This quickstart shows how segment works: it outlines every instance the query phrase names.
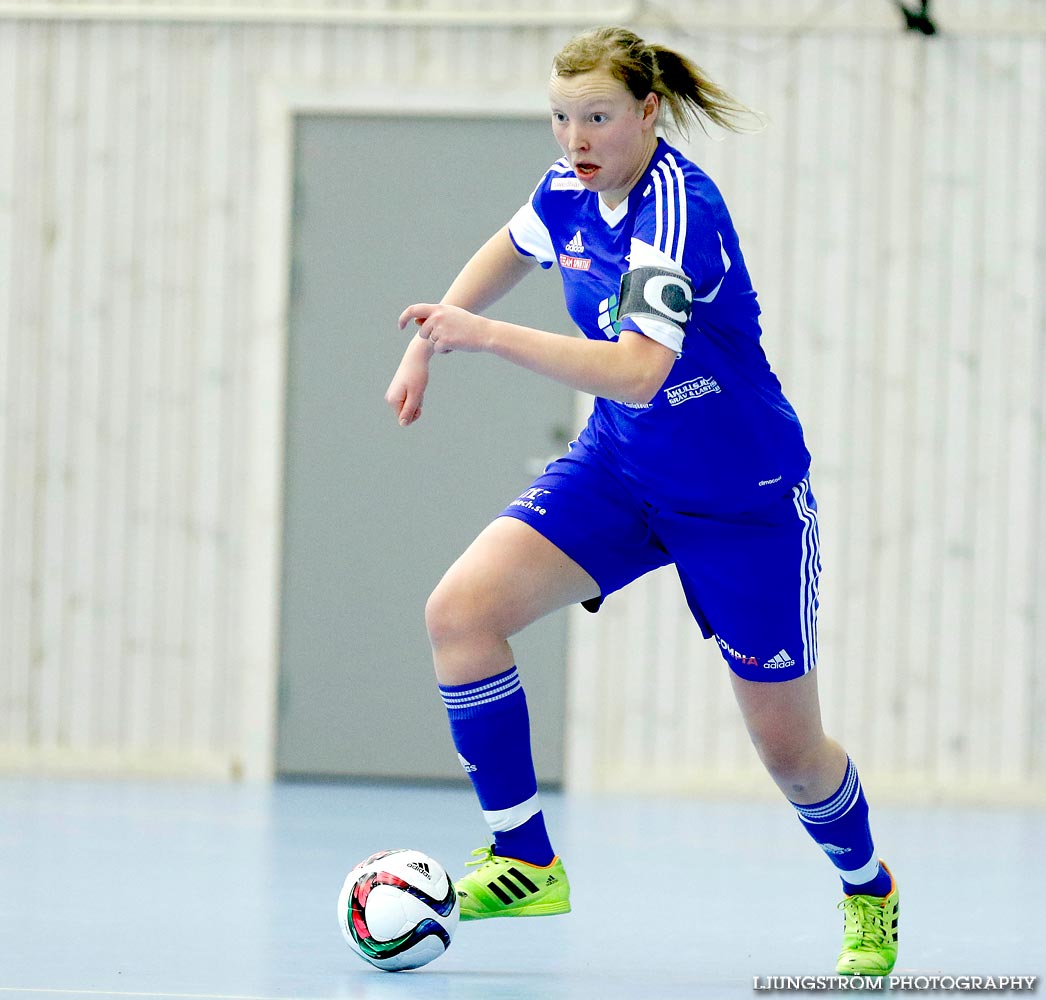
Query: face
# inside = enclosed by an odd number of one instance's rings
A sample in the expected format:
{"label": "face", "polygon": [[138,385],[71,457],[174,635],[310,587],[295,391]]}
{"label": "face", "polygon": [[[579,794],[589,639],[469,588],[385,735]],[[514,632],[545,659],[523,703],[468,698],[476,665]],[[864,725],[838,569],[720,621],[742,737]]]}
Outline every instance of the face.
{"label": "face", "polygon": [[611,209],[622,201],[645,170],[657,144],[655,129],[659,100],[653,92],[639,102],[626,86],[605,70],[600,69],[572,76],[553,75],[549,88],[553,133],[586,190],[598,192]]}

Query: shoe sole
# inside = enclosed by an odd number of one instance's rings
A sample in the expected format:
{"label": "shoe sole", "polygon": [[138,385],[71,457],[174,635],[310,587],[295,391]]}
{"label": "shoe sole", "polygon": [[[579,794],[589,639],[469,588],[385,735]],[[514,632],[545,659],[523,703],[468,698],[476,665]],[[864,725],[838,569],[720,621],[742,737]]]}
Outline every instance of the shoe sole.
{"label": "shoe sole", "polygon": [[535,903],[516,909],[508,909],[498,912],[482,912],[474,914],[464,910],[460,911],[460,920],[464,921],[508,917],[535,917],[556,915],[569,913],[571,909],[570,902],[555,902],[553,903]]}

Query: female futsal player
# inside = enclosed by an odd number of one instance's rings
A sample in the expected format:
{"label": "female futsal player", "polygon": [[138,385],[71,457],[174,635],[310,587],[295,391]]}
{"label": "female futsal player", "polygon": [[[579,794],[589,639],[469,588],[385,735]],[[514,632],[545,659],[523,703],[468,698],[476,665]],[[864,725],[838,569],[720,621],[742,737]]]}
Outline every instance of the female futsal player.
{"label": "female futsal player", "polygon": [[[760,347],[759,307],[729,214],[713,181],[658,134],[669,118],[681,130],[704,119],[734,129],[745,109],[682,56],[617,27],[580,34],[555,57],[549,88],[552,129],[565,155],[548,170],[526,204],[466,264],[439,304],[418,303],[403,311],[399,325],[418,327],[385,396],[402,426],[419,419],[433,353],[482,350],[596,397],[593,414],[576,442],[482,532],[445,575],[427,602],[426,621],[453,739],[493,834],[493,846],[476,851],[475,870],[457,882],[464,919],[565,913],[570,910],[568,875],[550,843],[537,794],[526,701],[507,638],[532,622],[575,601],[595,611],[605,597],[656,567],[674,563],[690,609],[705,637],[714,639],[724,655],[745,724],[767,770],[843,878],[844,942],[837,968],[843,974],[886,975],[896,959],[898,892],[873,846],[866,802],[854,764],[821,727],[816,666],[818,522],[802,429]],[[527,328],[479,315],[538,265],[558,265],[570,314],[585,339]]]}

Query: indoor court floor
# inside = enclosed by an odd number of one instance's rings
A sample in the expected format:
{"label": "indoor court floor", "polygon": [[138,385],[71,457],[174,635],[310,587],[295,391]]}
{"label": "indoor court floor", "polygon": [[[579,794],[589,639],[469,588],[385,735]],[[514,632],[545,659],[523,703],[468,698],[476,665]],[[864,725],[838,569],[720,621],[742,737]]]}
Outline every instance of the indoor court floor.
{"label": "indoor court floor", "polygon": [[[0,778],[0,1000],[124,998],[318,998],[460,1000],[678,1000],[760,996],[769,976],[832,975],[842,927],[838,879],[784,802],[747,803],[544,794],[546,814],[572,880],[574,913],[552,918],[460,924],[449,953],[420,971],[392,974],[375,971],[349,952],[337,928],[336,899],[346,871],[373,851],[392,847],[417,847],[444,863],[456,878],[486,832],[469,788],[278,782],[270,785]],[[897,974],[1032,976],[1046,974],[1046,935],[1039,917],[1046,898],[1046,812],[1031,808],[874,807],[873,822],[881,851],[900,880],[901,945]]]}

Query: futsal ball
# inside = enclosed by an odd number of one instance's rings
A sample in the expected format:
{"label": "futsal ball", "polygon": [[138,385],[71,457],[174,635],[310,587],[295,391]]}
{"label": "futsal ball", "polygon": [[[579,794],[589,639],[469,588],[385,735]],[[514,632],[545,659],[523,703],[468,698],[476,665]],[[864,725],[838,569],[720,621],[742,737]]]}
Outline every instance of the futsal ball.
{"label": "futsal ball", "polygon": [[376,853],[353,868],[346,878],[338,899],[338,918],[342,933],[352,950],[371,965],[386,971],[398,971],[418,968],[442,955],[449,946],[459,919],[460,905],[453,884],[442,866],[432,858],[416,850],[399,849]]}

